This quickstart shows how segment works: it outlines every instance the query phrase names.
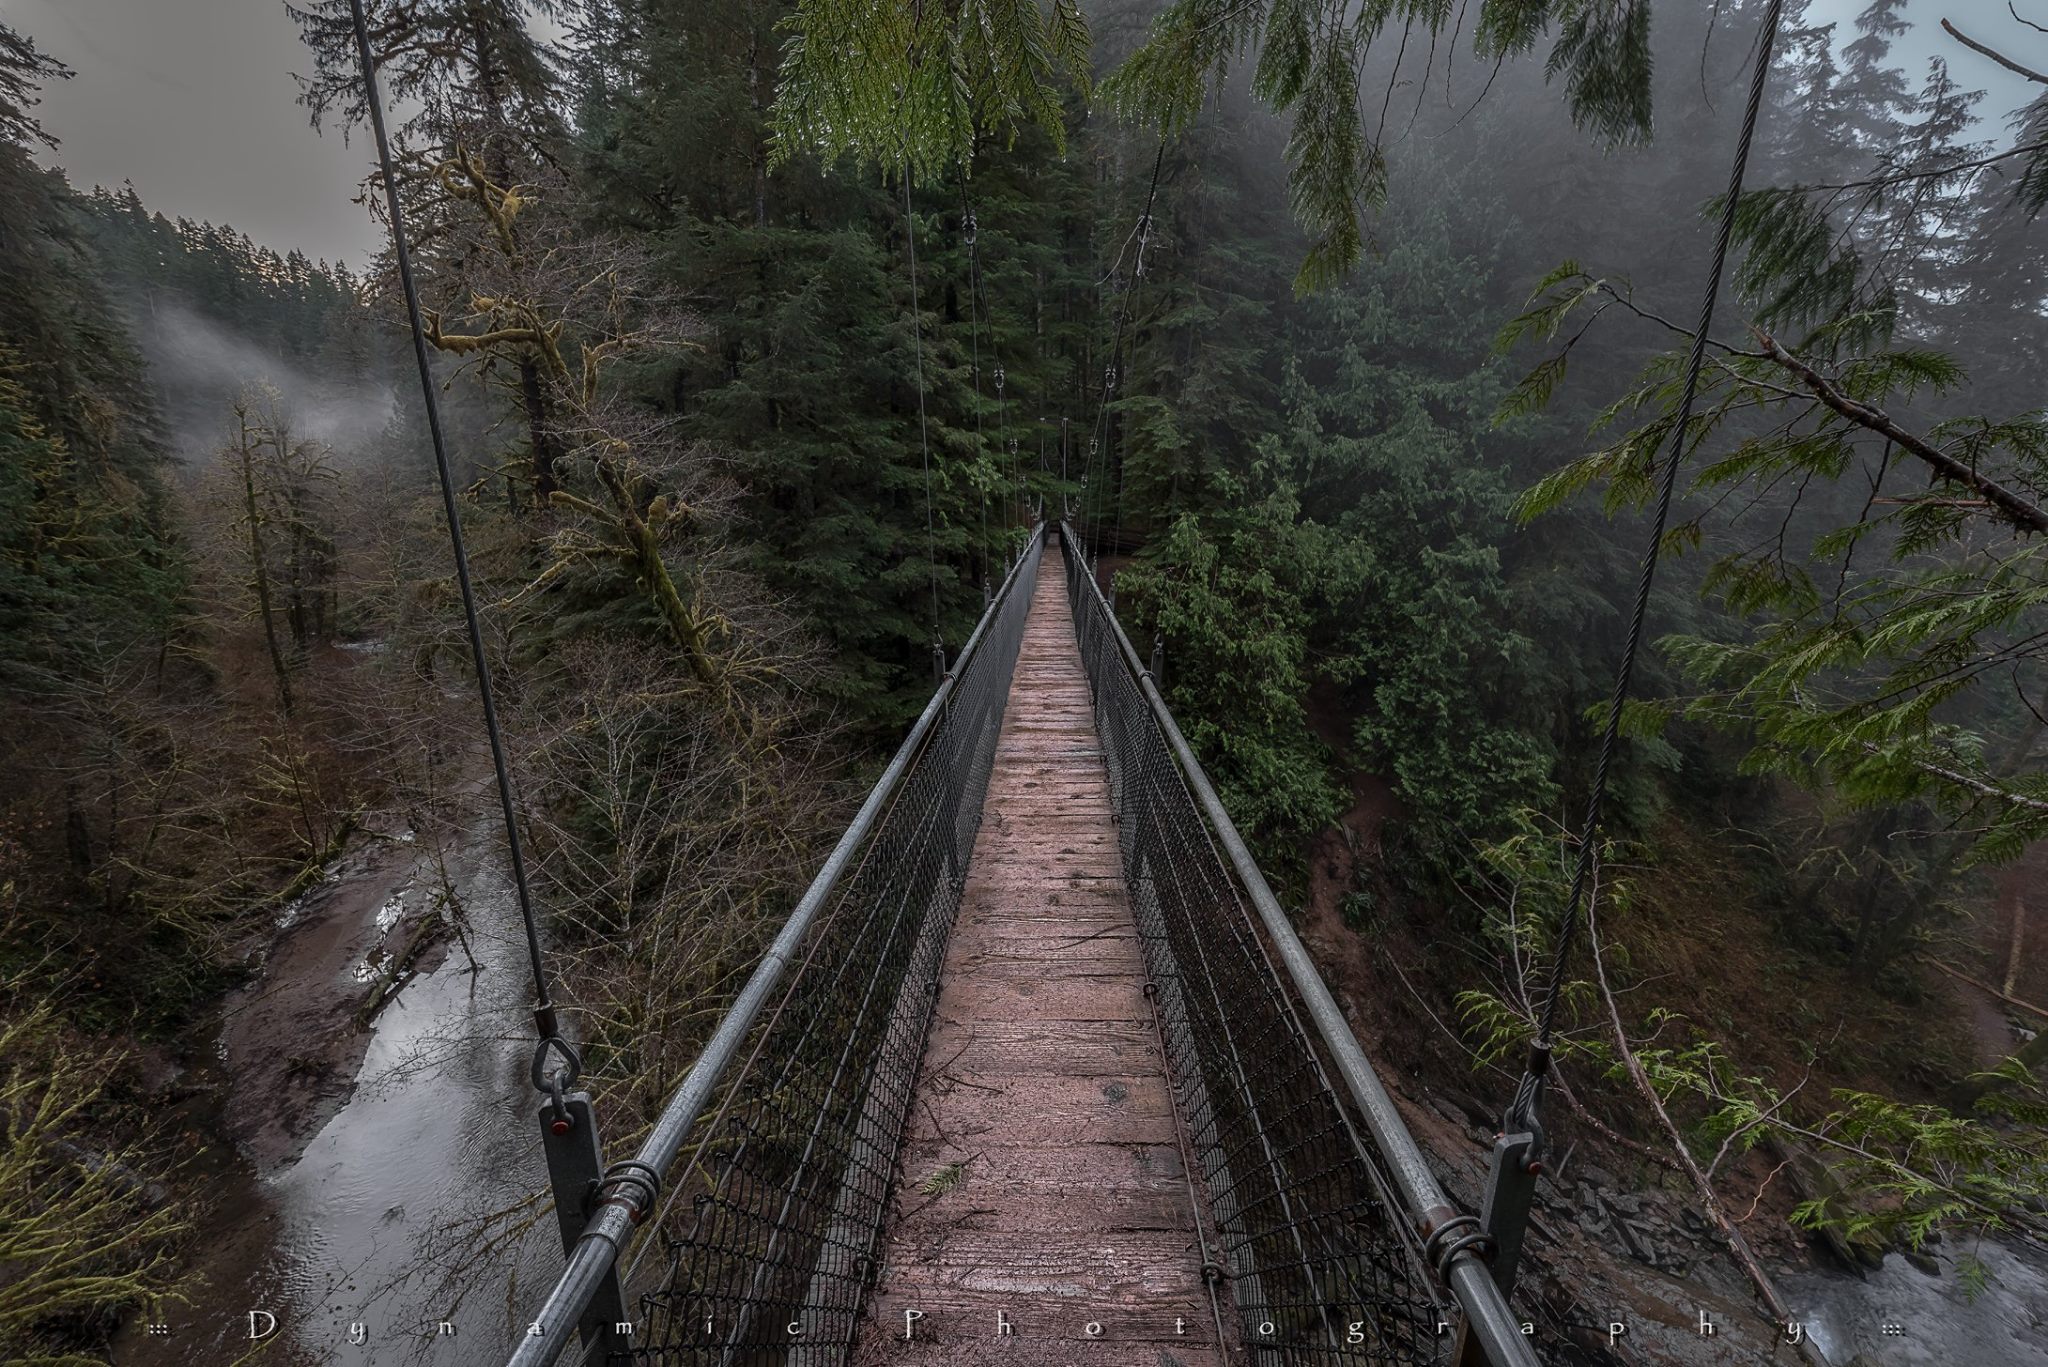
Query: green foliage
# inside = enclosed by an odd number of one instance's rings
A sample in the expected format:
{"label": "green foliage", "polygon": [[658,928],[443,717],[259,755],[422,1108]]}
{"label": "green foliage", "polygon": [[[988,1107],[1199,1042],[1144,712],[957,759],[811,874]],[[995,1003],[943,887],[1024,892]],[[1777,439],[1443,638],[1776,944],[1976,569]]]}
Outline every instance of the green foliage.
{"label": "green foliage", "polygon": [[1066,132],[1064,87],[1086,95],[1090,79],[1088,25],[1076,0],[966,0],[958,5],[929,5],[903,0],[799,0],[790,16],[775,110],[776,160],[814,154],[829,162],[846,157],[865,167],[908,166],[919,178],[934,178],[955,163],[971,165],[982,132],[996,132],[1014,147],[1023,129],[1033,129],[1064,151]]}
{"label": "green foliage", "polygon": [[[2047,662],[2040,628],[2048,616],[2048,567],[2010,508],[2048,486],[2048,420],[2029,394],[2018,411],[1980,413],[1965,406],[2004,387],[1972,382],[1954,348],[1972,339],[1953,327],[2004,294],[1985,254],[1995,240],[2010,268],[2030,271],[2039,248],[2019,246],[2000,227],[2005,187],[1978,169],[1983,146],[1966,141],[1973,100],[1938,70],[1916,97],[1882,59],[1904,24],[1883,4],[1864,14],[1846,75],[1820,71],[1782,97],[1804,122],[1787,140],[1802,160],[1863,159],[1870,172],[1847,186],[1784,184],[1745,193],[1736,212],[1737,284],[1755,342],[1712,342],[1693,423],[1680,444],[1694,508],[1734,510],[1724,530],[1683,512],[1669,550],[1709,552],[1699,585],[1730,621],[1708,633],[1674,632],[1661,644],[1695,690],[1681,710],[1749,741],[1745,773],[1793,775],[1849,809],[1930,808],[1953,822],[1961,840],[1956,863],[2010,859],[2048,831],[2045,779],[2030,749]],[[1683,349],[1652,357],[1591,425],[1603,444],[1530,487],[1518,511],[1534,518],[1599,485],[1610,513],[1642,504],[1654,487],[1649,473],[1671,448]],[[1500,335],[1503,347],[1535,343],[1547,351],[1502,408],[1516,419],[1555,399],[1567,359],[1603,319],[1655,319],[1629,286],[1565,263]]]}
{"label": "green foliage", "polygon": [[[1459,243],[1446,214],[1401,206],[1401,242],[1343,286],[1289,306],[1277,367],[1252,365],[1260,310],[1245,308],[1222,286],[1188,289],[1230,245],[1255,263],[1230,226],[1190,220],[1177,194],[1165,206],[1182,251],[1149,324],[1168,355],[1179,354],[1179,328],[1195,332],[1194,366],[1140,371],[1146,397],[1123,400],[1124,522],[1156,527],[1144,557],[1117,575],[1119,606],[1139,639],[1163,631],[1175,712],[1275,866],[1297,859],[1302,840],[1344,805],[1333,792],[1343,764],[1387,778],[1438,864],[1461,862],[1459,832],[1487,833],[1522,801],[1548,799],[1555,755],[1548,720],[1512,682],[1539,663],[1537,646],[1513,627],[1521,605],[1503,567],[1498,541],[1508,505],[1507,485],[1485,444],[1502,381],[1480,324],[1484,245]],[[1312,726],[1307,694],[1319,685],[1326,714]],[[1276,304],[1288,298],[1278,270],[1266,278]],[[1259,405],[1278,410],[1261,424]]]}
{"label": "green foliage", "polygon": [[0,141],[19,147],[38,142],[51,147],[54,143],[31,111],[40,100],[40,89],[51,80],[70,78],[70,68],[38,49],[34,39],[5,24],[0,24]]}
{"label": "green foliage", "polygon": [[[1387,202],[1386,123],[1368,133],[1364,112],[1365,56],[1392,25],[1426,30],[1434,44],[1466,16],[1445,0],[1372,0],[1347,18],[1333,17],[1296,0],[1241,4],[1220,0],[1176,0],[1154,19],[1147,39],[1104,84],[1104,93],[1121,113],[1172,135],[1188,127],[1206,93],[1222,85],[1233,61],[1249,51],[1257,54],[1252,87],[1260,99],[1291,118],[1289,198],[1310,239],[1295,285],[1302,292],[1326,288],[1359,265],[1365,246],[1364,218]],[[1503,61],[1530,51],[1545,28],[1555,25],[1559,34],[1546,62],[1546,76],[1561,79],[1574,121],[1609,139],[1646,138],[1650,125],[1650,4],[1645,0],[1486,0],[1473,21],[1473,50],[1487,61]]]}
{"label": "green foliage", "polygon": [[[909,0],[800,0],[792,17],[777,104],[778,157],[808,150],[870,166],[908,165],[924,178],[975,159],[983,130],[1003,132],[1013,143],[1021,126],[1063,139],[1062,84],[1087,95],[1090,39],[1078,8],[1066,0],[981,0],[955,7],[920,5]],[[1295,283],[1304,292],[1328,286],[1357,266],[1366,245],[1365,218],[1386,202],[1385,124],[1368,133],[1363,111],[1366,55],[1391,26],[1426,29],[1434,43],[1466,18],[1449,0],[1370,0],[1349,17],[1325,13],[1299,0],[1175,0],[1152,19],[1147,38],[1104,83],[1102,94],[1116,111],[1171,138],[1186,132],[1237,58],[1256,52],[1252,89],[1291,122],[1289,200],[1310,238]],[[1473,51],[1494,62],[1528,52],[1547,26],[1559,32],[1544,69],[1562,84],[1574,122],[1608,139],[1635,140],[1650,132],[1650,0],[1485,0],[1473,24]]]}
{"label": "green foliage", "polygon": [[[1790,1149],[1821,1173],[1820,1194],[1801,1203],[1791,1218],[1805,1227],[1830,1230],[1853,1244],[1920,1246],[1936,1233],[2044,1232],[2031,1206],[2048,1180],[2048,1093],[2023,1059],[2014,1057],[1974,1081],[1974,1096],[1957,1106],[1904,1102],[1859,1090],[1838,1089],[1824,1102],[1808,1099],[1757,1071],[1745,1069],[1704,1024],[1662,1007],[1636,1005],[1630,940],[1658,933],[1634,904],[1654,870],[1621,871],[1617,856],[1642,854],[1610,847],[1603,851],[1598,915],[1602,965],[1628,1037],[1616,1038],[1598,984],[1578,975],[1566,986],[1564,1028],[1555,1040],[1558,1060],[1627,1087],[1631,1060],[1681,1130],[1695,1159],[1709,1172],[1768,1141]],[[1534,813],[1523,813],[1514,835],[1483,848],[1485,933],[1503,962],[1524,966],[1546,962],[1570,884],[1571,852]],[[1526,1043],[1534,1029],[1524,981],[1507,990],[1471,988],[1457,998],[1460,1015],[1481,1062],[1504,1062]]]}
{"label": "green foliage", "polygon": [[1269,465],[1303,481],[1307,504],[1336,531],[1338,550],[1324,591],[1323,670],[1343,690],[1359,760],[1394,783],[1413,819],[1477,833],[1494,828],[1507,810],[1548,794],[1553,753],[1541,726],[1509,683],[1535,665],[1534,644],[1512,626],[1517,608],[1488,529],[1505,525],[1507,486],[1481,444],[1500,382],[1476,327],[1460,333],[1421,319],[1422,303],[1472,291],[1470,265],[1452,252],[1444,223],[1410,216],[1404,241],[1350,286],[1311,303],[1296,341],[1296,364],[1283,400],[1285,424],[1261,449]]}
{"label": "green foliage", "polygon": [[1318,528],[1296,522],[1293,501],[1277,493],[1237,513],[1220,513],[1204,521],[1185,515],[1168,528],[1151,561],[1119,577],[1119,606],[1146,630],[1165,634],[1173,663],[1168,674],[1169,701],[1238,824],[1250,838],[1284,852],[1333,819],[1343,804],[1326,753],[1308,729],[1305,708],[1309,606],[1326,565],[1328,539]]}
{"label": "green foliage", "polygon": [[23,369],[17,353],[0,344],[0,642],[0,689],[19,697],[55,697],[105,656],[121,654],[137,642],[158,639],[167,628],[180,577],[164,537],[152,488],[114,471],[98,473],[82,466],[65,443],[32,415],[30,392],[18,381]]}
{"label": "green foliage", "polygon": [[[1041,482],[1051,412],[1093,315],[1065,304],[1086,288],[1087,267],[1069,248],[1090,210],[1080,166],[1034,126],[1020,126],[1008,155],[988,158],[956,183],[919,189],[906,220],[900,184],[838,174],[802,143],[779,139],[771,106],[779,10],[687,10],[637,5],[606,42],[619,73],[586,98],[590,163],[582,186],[604,226],[649,233],[659,282],[690,299],[701,346],[643,368],[632,396],[673,426],[695,455],[732,474],[739,562],[806,618],[831,650],[831,666],[817,684],[823,700],[876,744],[898,735],[929,695],[935,583],[941,636],[956,651],[980,611],[982,584],[999,582],[1021,531],[1025,490]],[[968,248],[963,215],[971,205],[979,222],[976,247]],[[918,277],[911,279],[907,234],[914,230]]]}
{"label": "green foliage", "polygon": [[957,1188],[964,1178],[966,1166],[964,1162],[955,1162],[941,1165],[918,1183],[918,1190],[929,1196],[941,1196]]}

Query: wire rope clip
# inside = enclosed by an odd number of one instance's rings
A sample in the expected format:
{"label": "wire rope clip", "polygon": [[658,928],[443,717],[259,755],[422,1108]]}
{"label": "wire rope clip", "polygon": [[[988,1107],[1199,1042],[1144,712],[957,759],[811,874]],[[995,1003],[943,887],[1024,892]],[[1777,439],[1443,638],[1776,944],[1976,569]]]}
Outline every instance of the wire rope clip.
{"label": "wire rope clip", "polygon": [[635,1225],[642,1223],[658,1202],[662,1181],[660,1173],[650,1165],[633,1159],[615,1161],[605,1171],[597,1186],[593,1207],[616,1203],[627,1210],[630,1221]]}
{"label": "wire rope clip", "polygon": [[1452,1266],[1458,1258],[1469,1250],[1490,1263],[1495,1245],[1492,1237],[1483,1227],[1478,1217],[1467,1214],[1457,1214],[1434,1226],[1425,1237],[1423,1252],[1425,1259],[1443,1283],[1449,1285]]}
{"label": "wire rope clip", "polygon": [[[1006,379],[1005,368],[998,364],[994,369],[993,376],[994,385],[999,395],[1004,388]],[[1010,446],[1015,447],[1015,442],[1013,438]]]}
{"label": "wire rope clip", "polygon": [[964,244],[971,248],[976,245],[978,234],[978,222],[976,214],[971,208],[965,212],[962,223]]}

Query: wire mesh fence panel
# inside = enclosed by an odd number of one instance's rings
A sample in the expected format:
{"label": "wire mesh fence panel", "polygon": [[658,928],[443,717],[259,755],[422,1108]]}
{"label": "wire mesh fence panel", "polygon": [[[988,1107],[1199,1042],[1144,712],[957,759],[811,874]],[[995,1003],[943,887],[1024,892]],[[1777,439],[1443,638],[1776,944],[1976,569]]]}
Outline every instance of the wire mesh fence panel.
{"label": "wire mesh fence panel", "polygon": [[1260,1364],[1431,1363],[1446,1360],[1451,1342],[1437,1325],[1453,1319],[1423,1264],[1380,1164],[1351,1112],[1343,1103],[1251,916],[1146,696],[1110,612],[1070,536],[1061,537],[1068,591],[1104,751],[1124,863],[1180,1108],[1210,1197],[1219,1247],[1210,1254],[1229,1277],[1250,1360]]}
{"label": "wire mesh fence panel", "polygon": [[945,943],[958,908],[1045,539],[1034,536],[959,666],[950,698],[790,966],[786,985],[758,1024],[713,1113],[698,1128],[668,1177],[673,1198],[659,1230],[666,1256],[656,1287],[640,1297],[643,1330],[626,1359],[667,1364],[817,1364],[843,1361],[876,1268],[878,1238],[937,990]]}

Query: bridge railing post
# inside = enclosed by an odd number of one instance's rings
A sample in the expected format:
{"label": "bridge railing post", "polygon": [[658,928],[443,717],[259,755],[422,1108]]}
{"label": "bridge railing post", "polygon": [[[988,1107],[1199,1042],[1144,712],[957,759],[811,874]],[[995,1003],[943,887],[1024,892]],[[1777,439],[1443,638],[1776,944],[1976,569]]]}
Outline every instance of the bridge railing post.
{"label": "bridge railing post", "polygon": [[[572,1253],[601,1202],[603,1168],[598,1130],[590,1095],[578,1090],[543,1103],[539,1111],[543,1147],[564,1251]],[[615,1266],[606,1273],[580,1322],[581,1337],[593,1361],[602,1362],[630,1347],[617,1330],[620,1325],[630,1326]]]}
{"label": "bridge railing post", "polygon": [[[1532,1133],[1497,1134],[1493,1145],[1488,1183],[1480,1216],[1480,1228],[1493,1239],[1493,1251],[1489,1271],[1504,1300],[1512,1295],[1518,1269],[1518,1261],[1542,1165],[1534,1158],[1538,1138]],[[1472,1335],[1469,1317],[1461,1323],[1452,1362],[1459,1367],[1487,1367],[1488,1359]]]}

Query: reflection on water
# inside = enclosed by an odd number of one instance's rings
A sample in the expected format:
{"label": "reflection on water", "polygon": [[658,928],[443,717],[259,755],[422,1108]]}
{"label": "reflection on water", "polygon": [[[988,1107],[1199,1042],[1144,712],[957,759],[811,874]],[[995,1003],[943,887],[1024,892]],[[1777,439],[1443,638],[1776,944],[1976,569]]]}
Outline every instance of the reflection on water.
{"label": "reflection on water", "polygon": [[[517,1328],[507,1322],[505,1286],[523,1256],[533,1263],[519,1278],[531,1285],[560,1265],[550,1219],[539,1227],[545,1238],[522,1239],[509,1232],[532,1217],[519,1206],[545,1182],[526,1071],[528,1022],[523,953],[508,887],[472,862],[458,872],[481,973],[456,949],[432,972],[415,976],[378,1017],[352,1100],[329,1121],[296,1162],[264,1184],[278,1214],[274,1264],[282,1282],[284,1332],[312,1360],[348,1367],[418,1361],[448,1367],[501,1362]],[[394,925],[405,901],[401,890],[378,910],[379,931]]]}

